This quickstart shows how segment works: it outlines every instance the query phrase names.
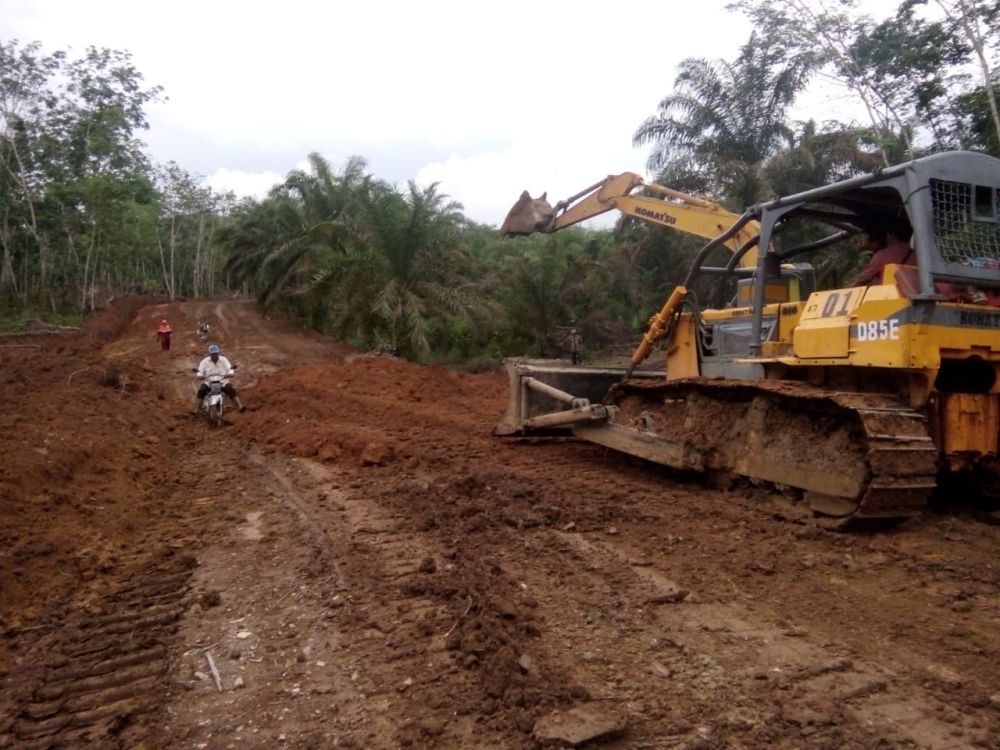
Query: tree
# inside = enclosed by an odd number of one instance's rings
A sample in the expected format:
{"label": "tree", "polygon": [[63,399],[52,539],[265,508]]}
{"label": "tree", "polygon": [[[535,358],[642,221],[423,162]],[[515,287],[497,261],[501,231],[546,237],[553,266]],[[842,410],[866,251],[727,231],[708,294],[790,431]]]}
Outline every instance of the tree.
{"label": "tree", "polygon": [[794,139],[789,147],[777,153],[769,159],[764,168],[767,180],[777,195],[789,195],[876,170],[883,163],[877,153],[863,146],[874,141],[875,137],[870,129],[842,127],[837,123],[829,123],[821,130],[813,120],[798,124]]}
{"label": "tree", "polygon": [[952,91],[965,77],[955,69],[967,55],[967,47],[942,23],[928,21],[918,17],[904,3],[897,14],[870,28],[860,25],[856,37],[849,47],[850,58],[856,69],[865,73],[852,75],[855,80],[865,79],[887,111],[892,113],[896,131],[887,120],[883,123],[886,151],[890,150],[895,135],[902,136],[906,151],[901,158],[889,159],[892,163],[917,156],[918,149],[911,134],[925,131],[930,137],[933,149],[955,148],[955,130],[951,121],[950,95]]}
{"label": "tree", "polygon": [[[993,19],[980,28],[993,30],[995,46],[995,3],[966,0],[941,0],[937,5],[954,9],[953,19],[929,19],[918,16],[914,9],[927,4],[925,0],[902,0],[895,15],[879,23],[860,11],[857,0],[842,0],[835,4],[814,0],[751,0],[728,7],[746,12],[762,33],[782,37],[790,50],[799,52],[812,51],[816,54],[820,72],[847,86],[862,101],[886,166],[919,155],[922,143],[929,139],[931,148],[938,149],[965,145],[954,105],[966,78],[961,68],[977,44],[985,51],[986,35],[961,19]],[[986,80],[990,81],[984,55],[979,56]]]}
{"label": "tree", "polygon": [[[0,44],[0,113],[2,164],[4,170],[3,263],[4,286],[10,289],[12,285],[13,262],[12,255],[18,245],[23,246],[23,241],[16,244],[13,226],[22,225],[34,242],[38,260],[39,290],[43,296],[46,292],[47,248],[48,242],[39,225],[37,206],[42,199],[45,184],[33,154],[48,108],[55,106],[56,100],[48,85],[50,78],[59,73],[66,53],[42,54],[40,44],[36,42],[22,47],[17,40]],[[27,264],[25,262],[24,295],[28,294]]]}
{"label": "tree", "polygon": [[178,292],[178,271],[183,270],[183,284],[195,298],[213,291],[215,284],[216,245],[211,240],[222,216],[236,198],[231,194],[219,195],[205,184],[203,178],[189,173],[173,161],[154,170],[160,199],[161,219],[157,228],[157,245],[164,284],[169,296],[174,299]]}
{"label": "tree", "polygon": [[465,275],[469,256],[462,245],[459,229],[463,221],[461,206],[437,191],[437,183],[422,189],[411,181],[404,195],[380,183],[358,193],[360,212],[346,237],[315,276],[310,293],[329,304],[331,328],[347,338],[372,343],[383,340],[398,348],[405,356],[418,357],[428,354],[428,327],[433,317],[470,315],[481,309],[480,297]]}
{"label": "tree", "polygon": [[716,195],[729,198],[742,206],[754,203],[767,193],[758,167],[791,137],[786,121],[787,111],[805,84],[814,64],[814,57],[806,51],[790,55],[772,38],[754,33],[733,63],[691,57],[681,63],[674,91],[658,104],[658,113],[642,123],[633,136],[634,145],[654,145],[647,164],[652,171],[661,171],[675,160],[684,160],[699,172]]}
{"label": "tree", "polygon": [[509,243],[503,249],[503,262],[500,271],[500,304],[505,314],[509,328],[506,334],[507,344],[520,354],[530,349],[536,356],[550,356],[555,352],[559,337],[559,327],[576,323],[572,310],[572,299],[579,291],[583,278],[577,263],[581,250],[581,230],[571,229],[556,234],[528,237]]}
{"label": "tree", "polygon": [[327,160],[316,152],[308,156],[309,170],[293,170],[281,185],[275,187],[264,201],[244,204],[237,212],[233,221],[220,232],[219,241],[230,251],[226,266],[240,281],[253,283],[262,304],[269,307],[279,299],[307,293],[314,275],[331,253],[342,247],[349,236],[348,228],[358,210],[358,195],[372,188],[376,181],[365,172],[366,164],[360,157],[351,157],[340,175],[335,172]]}
{"label": "tree", "polygon": [[3,240],[5,260],[0,275],[9,290],[13,252],[21,253],[24,297],[33,285],[37,298],[55,309],[58,297],[51,284],[64,291],[75,285],[79,308],[93,300],[95,280],[102,274],[111,277],[104,266],[120,249],[111,245],[123,216],[132,214],[132,203],[150,200],[149,164],[134,133],[147,126],[143,107],[160,95],[160,87],[143,88],[141,74],[132,65],[129,53],[90,47],[82,58],[71,61],[63,51],[44,56],[37,42],[23,47],[16,41],[0,44],[0,113],[3,129],[0,133],[0,164],[4,170],[0,184],[4,191]]}
{"label": "tree", "polygon": [[[988,107],[993,128],[992,137],[986,137],[987,142],[1000,145],[1000,114],[994,82],[995,77],[990,59],[991,52],[995,59],[1000,41],[1000,6],[995,1],[971,0],[934,0],[944,12],[947,18],[961,33],[969,44],[974,55],[981,75],[983,97]],[[903,6],[907,8],[923,3],[927,0],[911,0]],[[1000,153],[1000,149],[995,144],[993,153]]]}

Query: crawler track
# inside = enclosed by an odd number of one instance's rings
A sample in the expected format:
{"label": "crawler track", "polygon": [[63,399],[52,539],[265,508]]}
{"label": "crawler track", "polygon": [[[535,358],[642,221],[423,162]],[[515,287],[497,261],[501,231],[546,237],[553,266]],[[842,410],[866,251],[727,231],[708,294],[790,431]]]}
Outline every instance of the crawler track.
{"label": "crawler track", "polygon": [[618,407],[617,423],[681,444],[701,456],[705,470],[730,473],[802,489],[814,511],[836,519],[899,518],[920,514],[935,487],[937,452],[929,436],[925,416],[905,406],[891,395],[835,392],[787,382],[716,382],[699,380],[667,383],[634,381],[615,386],[609,400]]}

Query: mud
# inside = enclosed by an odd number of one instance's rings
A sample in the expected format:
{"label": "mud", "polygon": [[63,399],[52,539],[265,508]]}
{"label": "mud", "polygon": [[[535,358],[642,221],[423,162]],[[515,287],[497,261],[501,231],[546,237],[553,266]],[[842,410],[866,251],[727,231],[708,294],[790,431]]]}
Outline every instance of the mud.
{"label": "mud", "polygon": [[[505,748],[575,743],[612,748],[996,748],[1000,742],[999,528],[956,503],[937,503],[923,516],[881,531],[834,533],[813,522],[800,504],[763,487],[710,488],[703,480],[641,464],[579,441],[498,440],[489,433],[504,408],[506,381],[499,373],[469,375],[353,351],[286,321],[260,318],[246,301],[149,305],[105,336],[20,337],[0,353],[0,747],[357,748],[434,747]],[[190,371],[203,354],[193,332],[207,318],[224,353],[240,365],[235,382],[249,407],[215,431],[190,414],[196,384]],[[158,351],[154,325],[165,316],[176,330],[171,352]]]}

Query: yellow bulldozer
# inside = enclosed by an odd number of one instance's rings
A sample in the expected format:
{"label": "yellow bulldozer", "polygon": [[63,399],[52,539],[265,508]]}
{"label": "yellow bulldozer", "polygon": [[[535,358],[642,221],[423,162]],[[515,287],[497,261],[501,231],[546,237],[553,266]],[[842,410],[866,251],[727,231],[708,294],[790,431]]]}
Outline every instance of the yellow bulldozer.
{"label": "yellow bulldozer", "polygon": [[[741,476],[799,490],[812,511],[840,525],[868,518],[900,518],[919,514],[940,482],[996,495],[1000,481],[1000,160],[968,151],[937,154],[753,206],[739,215],[704,200],[625,174],[610,177],[553,206],[524,192],[500,228],[504,237],[555,231],[610,210],[707,238],[685,278],[655,315],[626,368],[571,367],[552,361],[508,360],[509,404],[494,433],[500,436],[567,433],[668,467]],[[874,280],[838,289],[817,290],[809,256],[850,251],[852,236],[886,234],[886,226],[909,246],[891,262],[873,270]],[[726,305],[704,308],[694,289],[714,280],[736,290]],[[643,365],[655,346],[663,349],[662,367]]]}

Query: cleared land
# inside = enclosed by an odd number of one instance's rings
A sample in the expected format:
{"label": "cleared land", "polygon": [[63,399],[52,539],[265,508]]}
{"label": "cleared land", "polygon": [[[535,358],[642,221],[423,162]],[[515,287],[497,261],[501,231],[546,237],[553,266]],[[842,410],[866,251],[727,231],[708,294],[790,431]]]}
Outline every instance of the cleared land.
{"label": "cleared land", "polygon": [[[502,441],[489,434],[506,401],[501,374],[463,374],[355,352],[283,321],[262,319],[246,301],[145,306],[127,327],[105,321],[111,341],[89,335],[7,339],[0,354],[0,747],[420,747],[507,748],[589,741],[607,748],[1000,748],[1000,529],[946,498],[925,516],[881,532],[845,534],[820,528],[786,498],[762,488],[721,489],[575,441]],[[223,350],[241,366],[236,381],[249,407],[217,431],[189,414],[196,383],[190,371],[203,354],[193,332],[199,319],[209,319]],[[152,334],[164,316],[176,329],[173,351],[160,353]]]}

